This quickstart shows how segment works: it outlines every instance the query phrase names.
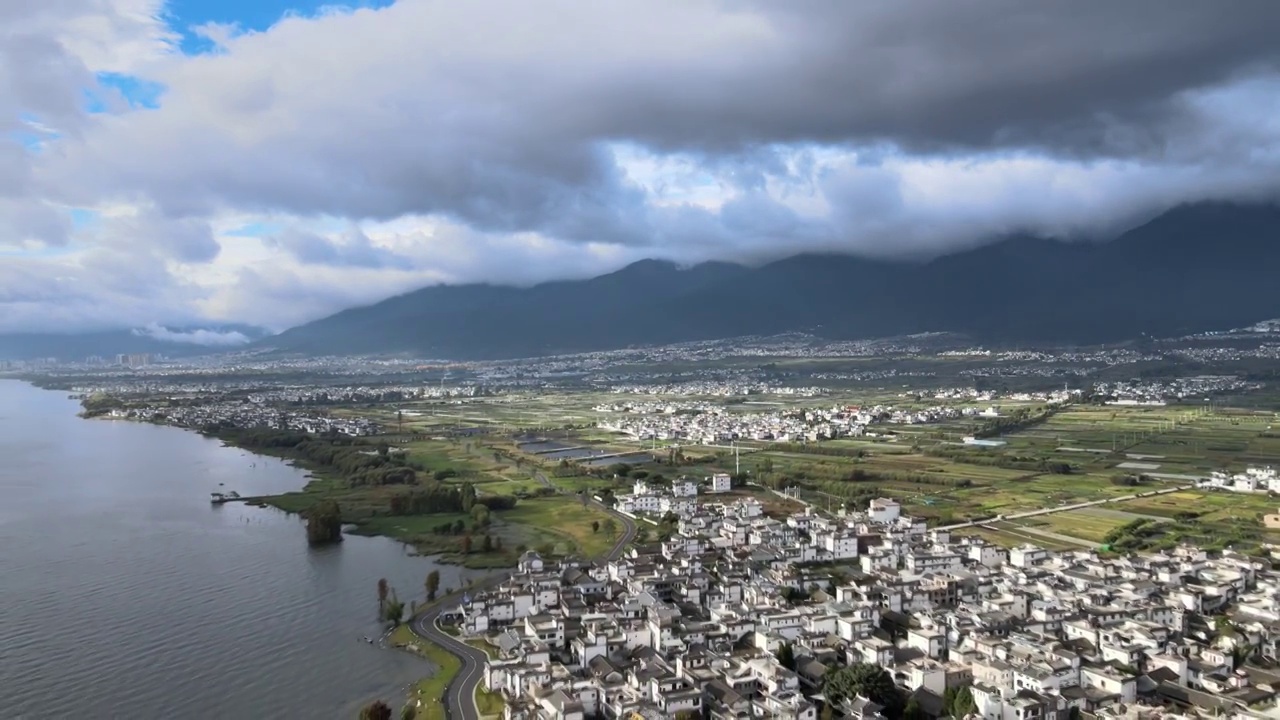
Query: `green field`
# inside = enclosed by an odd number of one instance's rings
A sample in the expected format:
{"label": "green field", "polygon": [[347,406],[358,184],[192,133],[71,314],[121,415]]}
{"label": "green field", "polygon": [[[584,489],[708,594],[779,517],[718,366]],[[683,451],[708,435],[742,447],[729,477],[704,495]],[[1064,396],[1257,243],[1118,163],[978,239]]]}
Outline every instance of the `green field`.
{"label": "green field", "polygon": [[[606,513],[592,505],[584,506],[579,502],[569,497],[551,497],[520,501],[516,508],[499,514],[502,522],[518,526],[517,530],[525,545],[533,548],[549,544],[555,547],[558,555],[572,553],[592,557],[603,554],[611,548],[616,535],[611,536],[605,530],[604,525],[612,521],[618,533],[622,527]],[[602,523],[600,531],[593,531],[592,522]]]}
{"label": "green field", "polygon": [[[941,524],[979,519],[992,523],[973,531],[1007,544],[1031,542],[1058,548],[1098,545],[1117,528],[1144,516],[1170,519],[1192,507],[1201,513],[1193,522],[1163,523],[1150,543],[1202,540],[1247,548],[1280,539],[1260,528],[1259,516],[1280,504],[1263,496],[1221,496],[1200,492],[1146,498],[1012,521],[996,521],[996,517],[1089,501],[1131,497],[1151,490],[1186,485],[1213,470],[1241,470],[1250,465],[1280,464],[1280,434],[1269,428],[1277,423],[1275,412],[1173,404],[1163,407],[1082,405],[1057,408],[1041,418],[1043,408],[1022,403],[998,402],[1002,415],[1025,406],[1035,420],[998,437],[1005,445],[986,449],[961,442],[981,422],[972,418],[925,425],[876,425],[876,438],[846,438],[804,446],[744,441],[737,459],[727,448],[681,446],[674,466],[667,462],[674,450],[657,449],[661,461],[630,468],[640,474],[672,478],[741,470],[741,480],[771,488],[797,486],[801,498],[832,512],[842,505],[862,506],[873,497],[891,497],[903,502],[907,513]],[[415,439],[403,447],[429,472],[450,468],[459,474],[446,482],[472,482],[481,493],[520,497],[518,508],[499,514],[503,539],[531,546],[551,546],[562,552],[599,552],[609,545],[603,533],[590,533],[591,511],[564,497],[539,497],[553,491],[534,477],[543,472],[554,490],[565,494],[627,492],[631,478],[614,478],[615,467],[589,468],[522,451],[513,432],[619,453],[652,447],[594,427],[596,404],[653,401],[647,396],[622,396],[593,391],[520,394],[443,405],[427,403],[407,423]],[[764,406],[793,407],[881,402],[903,407],[937,404],[887,391],[845,392],[835,398],[761,398],[754,405],[723,404],[724,412],[759,412]],[[429,434],[461,425],[489,428],[485,436],[449,439]],[[374,522],[373,531],[406,534],[424,527],[388,521]],[[764,491],[771,514],[784,514],[797,508]]]}

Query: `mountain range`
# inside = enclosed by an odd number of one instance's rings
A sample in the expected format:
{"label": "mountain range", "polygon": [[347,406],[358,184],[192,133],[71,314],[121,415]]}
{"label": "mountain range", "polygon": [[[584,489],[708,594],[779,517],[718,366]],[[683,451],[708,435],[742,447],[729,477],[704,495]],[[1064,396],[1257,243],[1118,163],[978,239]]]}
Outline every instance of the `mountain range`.
{"label": "mountain range", "polygon": [[683,269],[669,262],[647,260],[589,280],[551,282],[525,288],[480,284],[432,286],[364,307],[349,309],[256,343],[279,352],[308,354],[403,353],[449,359],[498,359],[797,331],[834,339],[881,337],[932,331],[958,332],[989,342],[1097,343],[1235,327],[1280,316],[1280,206],[1215,204],[1180,206],[1107,242],[1065,242],[1033,237],[1013,237],[973,249],[920,262],[876,260],[839,255],[800,255],[756,267],[714,262]]}
{"label": "mountain range", "polygon": [[1009,237],[977,248],[921,261],[876,260],[843,255],[799,255],[754,267],[716,261],[683,268],[667,261],[645,260],[596,278],[519,287],[478,284],[431,286],[364,307],[352,308],[273,336],[258,328],[240,325],[170,328],[156,326],[76,335],[39,334],[0,335],[0,359],[153,353],[182,356],[245,348],[280,354],[403,354],[444,359],[498,359],[801,331],[831,339],[886,337],[934,331],[961,333],[985,343],[1089,344],[1226,329],[1280,317],[1280,206],[1207,203],[1181,206],[1105,242],[1066,242],[1034,237]]}

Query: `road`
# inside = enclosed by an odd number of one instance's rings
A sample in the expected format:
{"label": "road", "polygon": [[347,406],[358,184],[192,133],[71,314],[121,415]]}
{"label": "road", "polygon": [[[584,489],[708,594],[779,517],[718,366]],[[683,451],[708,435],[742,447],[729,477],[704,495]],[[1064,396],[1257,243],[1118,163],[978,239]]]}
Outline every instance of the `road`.
{"label": "road", "polygon": [[982,520],[958,523],[931,529],[938,530],[952,530],[989,524],[993,522],[997,522],[1021,519],[1086,508],[1113,503],[1123,502],[1139,498],[1156,496],[1194,489],[1196,485],[1187,485],[1098,500],[1058,506],[1049,508],[999,516]]}
{"label": "road", "polygon": [[[452,720],[479,720],[480,716],[475,700],[475,692],[483,676],[487,654],[443,631],[437,622],[442,609],[454,605],[465,593],[476,593],[496,586],[510,577],[510,571],[503,571],[489,576],[475,583],[469,588],[454,593],[412,620],[409,626],[415,634],[438,645],[459,658],[462,664],[459,671],[446,687],[445,698],[446,715]],[[611,509],[594,500],[589,500],[591,504],[615,517],[621,525],[621,533],[605,558],[612,560],[619,558],[637,534],[637,525],[633,519]],[[537,476],[539,481],[550,487],[552,483],[538,471]]]}

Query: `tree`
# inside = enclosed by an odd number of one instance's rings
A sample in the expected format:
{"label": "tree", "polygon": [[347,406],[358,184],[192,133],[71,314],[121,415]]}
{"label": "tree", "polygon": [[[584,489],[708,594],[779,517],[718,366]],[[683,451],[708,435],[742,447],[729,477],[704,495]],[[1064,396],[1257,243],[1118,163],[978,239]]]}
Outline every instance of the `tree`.
{"label": "tree", "polygon": [[307,522],[306,526],[308,542],[312,545],[318,545],[341,541],[341,511],[339,506],[335,501],[329,500],[320,502],[308,509],[305,514]]}
{"label": "tree", "polygon": [[834,720],[834,714],[830,701],[829,703],[824,704],[820,713],[819,714],[819,720]]}
{"label": "tree", "polygon": [[440,586],[440,574],[438,570],[431,570],[426,577],[425,585],[426,593],[428,602],[434,601]]}
{"label": "tree", "polygon": [[593,533],[598,533],[600,528],[600,524],[598,520],[593,520],[591,524],[592,529]]}
{"label": "tree", "polygon": [[400,716],[400,720],[415,720],[417,715],[416,708],[410,704],[406,704],[402,709]]}
{"label": "tree", "polygon": [[361,711],[359,716],[359,720],[392,720],[392,711],[391,707],[381,700],[377,700],[364,707]]}
{"label": "tree", "polygon": [[904,700],[888,672],[879,666],[863,663],[857,663],[826,674],[824,678],[824,693],[831,700],[850,700],[858,696],[862,696],[884,707],[884,714],[890,718],[901,718],[904,705]]}
{"label": "tree", "polygon": [[489,553],[493,551],[493,542],[492,537],[486,534],[483,538],[482,545],[482,552]]}
{"label": "tree", "polygon": [[469,554],[471,551],[472,543],[472,539],[470,535],[464,535],[461,541],[461,552],[464,554]]}
{"label": "tree", "polygon": [[611,517],[606,519],[602,526],[606,534],[611,538],[616,535],[617,529],[617,525],[614,519]]}
{"label": "tree", "polygon": [[383,614],[383,620],[394,625],[399,625],[403,619],[404,613],[404,603],[393,597],[386,602]]}
{"label": "tree", "polygon": [[377,585],[377,591],[379,606],[379,613],[383,612],[389,595],[389,586],[388,581],[384,578],[378,580]]}
{"label": "tree", "polygon": [[903,720],[928,720],[928,715],[920,706],[915,696],[911,696],[907,701],[903,711]]}
{"label": "tree", "polygon": [[783,643],[779,649],[777,659],[780,665],[789,670],[794,671],[796,668],[796,658],[794,652],[794,646],[790,643]]}
{"label": "tree", "polygon": [[944,709],[952,718],[960,718],[976,712],[977,708],[969,686],[948,688],[944,696]]}

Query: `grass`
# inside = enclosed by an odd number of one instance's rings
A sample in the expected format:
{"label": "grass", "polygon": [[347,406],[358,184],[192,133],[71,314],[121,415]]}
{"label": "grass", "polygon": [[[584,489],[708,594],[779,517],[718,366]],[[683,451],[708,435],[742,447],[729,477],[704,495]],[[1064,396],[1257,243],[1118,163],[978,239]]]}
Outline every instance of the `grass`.
{"label": "grass", "polygon": [[[612,547],[613,541],[602,527],[612,516],[592,506],[584,506],[575,499],[564,497],[550,497],[521,500],[514,509],[502,512],[498,516],[502,522],[520,526],[519,531],[526,537],[525,544],[534,547],[548,543],[561,547],[568,546],[565,550],[588,556],[602,555]],[[601,523],[601,531],[593,532],[592,521]]]}
{"label": "grass", "polygon": [[486,640],[473,638],[466,640],[467,644],[486,653],[491,659],[496,659],[498,656],[498,649]]}
{"label": "grass", "polygon": [[417,717],[427,720],[447,720],[443,698],[448,684],[461,669],[461,661],[442,647],[419,637],[411,631],[408,625],[400,625],[393,630],[389,638],[391,645],[422,655],[438,668],[435,673],[414,683],[410,696],[410,703],[416,703],[418,711]]}
{"label": "grass", "polygon": [[488,691],[482,685],[477,685],[475,693],[475,699],[480,716],[484,717],[491,716],[497,716],[503,714],[505,707],[505,702],[499,694]]}

